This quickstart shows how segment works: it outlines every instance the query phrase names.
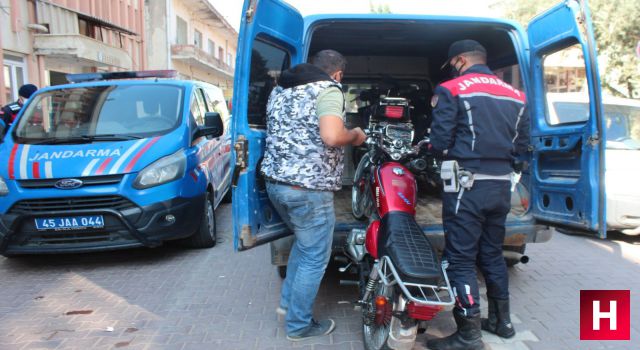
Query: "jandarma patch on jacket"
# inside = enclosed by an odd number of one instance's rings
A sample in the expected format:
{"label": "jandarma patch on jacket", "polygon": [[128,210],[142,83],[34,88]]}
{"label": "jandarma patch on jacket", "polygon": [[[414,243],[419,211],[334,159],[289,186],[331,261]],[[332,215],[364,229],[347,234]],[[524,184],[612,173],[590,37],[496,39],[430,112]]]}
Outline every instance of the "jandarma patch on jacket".
{"label": "jandarma patch on jacket", "polygon": [[435,108],[438,102],[438,95],[433,95],[431,99],[431,103],[430,103],[432,108]]}

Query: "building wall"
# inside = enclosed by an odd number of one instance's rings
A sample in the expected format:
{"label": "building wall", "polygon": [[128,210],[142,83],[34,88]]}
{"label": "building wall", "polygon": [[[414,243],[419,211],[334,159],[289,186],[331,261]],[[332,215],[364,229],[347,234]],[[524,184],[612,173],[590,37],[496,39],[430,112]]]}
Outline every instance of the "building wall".
{"label": "building wall", "polygon": [[[227,97],[231,96],[233,88],[233,71],[237,50],[237,32],[231,28],[220,28],[215,19],[216,14],[206,6],[206,0],[145,0],[146,47],[148,58],[148,69],[173,69],[177,71],[179,78],[184,79],[205,81],[221,87]],[[182,40],[178,40],[178,18],[182,19],[186,25],[184,32],[187,36]],[[202,34],[202,40],[199,48],[194,48],[196,29]],[[220,48],[223,51],[222,65],[218,61]],[[209,41],[214,42],[214,47],[210,47]]]}
{"label": "building wall", "polygon": [[[21,83],[33,83],[39,86],[42,86],[41,76],[39,73],[37,56],[32,55],[32,41],[29,32],[25,26],[30,23],[30,14],[31,10],[29,4],[26,0],[0,0],[0,60],[3,64],[0,70],[0,105],[6,104],[17,99],[17,89]],[[15,79],[16,69],[19,70],[18,74],[21,79]],[[8,88],[4,87],[8,81]]]}
{"label": "building wall", "polygon": [[[144,22],[144,4],[143,0],[46,0],[49,2],[76,11],[92,16],[128,30],[138,35],[122,34],[122,43],[119,42],[120,37],[118,31],[105,28],[101,28],[101,41],[115,47],[120,47],[128,52],[132,59],[133,63],[132,70],[138,70],[143,69],[146,65]],[[50,23],[62,28],[66,27],[55,20]],[[59,28],[51,28],[51,34],[59,34],[54,31]]]}
{"label": "building wall", "polygon": [[[87,43],[89,47],[104,45],[118,48],[122,54],[130,56],[123,61],[130,65],[129,69],[144,69],[146,65],[144,22],[144,0],[0,0],[0,59],[3,63],[3,69],[0,69],[0,104],[5,104],[15,99],[16,84],[33,83],[40,87],[49,85],[52,70],[63,73],[74,73],[84,71],[109,70],[122,70],[123,68],[111,62],[111,58],[103,52],[94,53],[96,63],[92,66],[91,60],[85,60],[81,66],[76,58],[51,57],[41,52],[35,54],[34,45],[37,35],[44,38],[48,35],[80,35],[81,30],[77,13],[106,22],[108,24],[99,26],[99,37],[88,40],[78,40],[74,42]],[[20,81],[13,78],[19,66],[23,64],[26,72]],[[136,34],[132,35],[112,28],[109,23]],[[37,28],[48,28],[46,32],[38,29],[32,25],[41,25]],[[9,89],[5,89],[5,81],[9,82]]]}
{"label": "building wall", "polygon": [[147,39],[145,45],[146,45],[147,63],[149,69],[167,69],[171,68],[169,41],[169,33],[171,30],[167,19],[168,5],[167,0],[145,0],[145,22]]}
{"label": "building wall", "polygon": [[[176,16],[179,16],[187,22],[188,26],[188,44],[194,44],[194,37],[196,29],[203,34],[203,50],[209,51],[208,44],[208,39],[211,39],[215,44],[215,57],[218,58],[218,51],[221,47],[224,50],[225,62],[227,53],[232,54],[232,62],[231,67],[235,66],[235,60],[237,49],[237,34],[233,34],[223,29],[215,28],[203,21],[198,20],[195,13],[189,9],[189,7],[179,0],[172,0],[174,15],[169,18],[170,21],[176,22]],[[170,44],[176,44],[177,32],[175,30],[171,33],[170,40]]]}

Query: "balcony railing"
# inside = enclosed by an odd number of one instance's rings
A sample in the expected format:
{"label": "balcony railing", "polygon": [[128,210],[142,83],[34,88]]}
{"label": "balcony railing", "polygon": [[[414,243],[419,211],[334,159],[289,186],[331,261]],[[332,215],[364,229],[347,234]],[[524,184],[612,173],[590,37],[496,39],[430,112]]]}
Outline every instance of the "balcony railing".
{"label": "balcony railing", "polygon": [[114,47],[103,42],[78,34],[39,34],[34,36],[34,42],[33,46],[36,54],[51,57],[71,58],[77,61],[79,65],[92,67],[97,66],[111,66],[129,70],[133,69],[132,59],[128,52],[122,49]]}
{"label": "balcony railing", "polygon": [[233,68],[229,65],[219,60],[209,53],[193,45],[172,45],[171,47],[172,59],[179,59],[194,60],[199,62],[224,73],[230,76],[233,76],[234,72]]}

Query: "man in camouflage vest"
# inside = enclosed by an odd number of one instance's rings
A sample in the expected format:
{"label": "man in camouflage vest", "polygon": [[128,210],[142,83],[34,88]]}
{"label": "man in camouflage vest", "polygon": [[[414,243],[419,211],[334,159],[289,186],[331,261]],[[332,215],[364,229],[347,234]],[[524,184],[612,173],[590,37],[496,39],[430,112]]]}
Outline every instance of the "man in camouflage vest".
{"label": "man in camouflage vest", "polygon": [[301,64],[283,72],[276,87],[271,94],[267,106],[267,133],[265,154],[262,169],[270,200],[278,213],[296,236],[288,261],[286,278],[283,285],[278,313],[285,314],[287,339],[295,341],[328,334],[335,328],[335,322],[330,319],[317,321],[312,318],[313,305],[330,256],[335,222],[333,192],[340,190],[343,167],[343,145],[361,145],[367,137],[360,128],[349,130],[344,127],[344,98],[340,84],[346,64],[344,57],[338,52],[331,50],[322,50],[313,57],[310,64]]}

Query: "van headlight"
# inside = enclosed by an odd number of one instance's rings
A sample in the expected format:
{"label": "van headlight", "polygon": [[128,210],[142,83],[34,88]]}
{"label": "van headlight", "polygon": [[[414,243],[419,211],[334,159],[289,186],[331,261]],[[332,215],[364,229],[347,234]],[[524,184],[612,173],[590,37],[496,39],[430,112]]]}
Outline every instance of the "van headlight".
{"label": "van headlight", "polygon": [[9,192],[9,191],[8,187],[6,183],[2,177],[0,177],[0,196],[6,196]]}
{"label": "van headlight", "polygon": [[139,173],[134,182],[133,187],[137,189],[145,189],[167,183],[180,178],[184,176],[186,165],[186,157],[181,149],[178,152],[166,157],[159,159],[145,168]]}

